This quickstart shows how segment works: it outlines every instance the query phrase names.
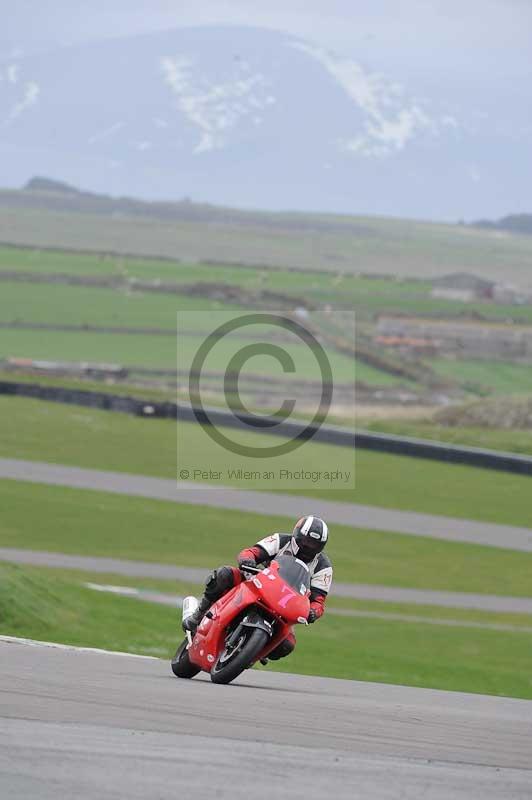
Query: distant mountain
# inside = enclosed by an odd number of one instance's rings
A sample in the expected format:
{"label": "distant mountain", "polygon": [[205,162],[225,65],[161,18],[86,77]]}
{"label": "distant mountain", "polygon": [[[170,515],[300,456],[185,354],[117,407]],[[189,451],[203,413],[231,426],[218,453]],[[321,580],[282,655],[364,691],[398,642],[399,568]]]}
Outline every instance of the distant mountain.
{"label": "distant mountain", "polygon": [[[3,185],[17,186],[37,174],[53,175],[103,194],[159,199],[191,196],[195,201],[249,208],[294,209],[444,219],[495,217],[512,201],[526,201],[531,180],[529,163],[530,133],[525,136],[511,126],[512,114],[463,88],[451,85],[427,96],[425,83],[402,87],[392,75],[381,75],[378,63],[370,67],[333,54],[309,42],[269,30],[231,27],[204,27],[171,31],[52,50],[38,55],[0,58],[0,157]],[[509,121],[510,132],[492,121],[501,115]]]}
{"label": "distant mountain", "polygon": [[475,227],[491,230],[499,230],[517,234],[532,235],[532,214],[512,214],[504,217],[496,221],[484,220],[479,220],[471,224]]}
{"label": "distant mountain", "polygon": [[298,213],[249,211],[203,203],[196,203],[187,198],[180,201],[166,202],[141,200],[128,197],[116,197],[82,190],[58,180],[38,176],[29,180],[20,191],[7,191],[0,189],[0,204],[12,208],[39,209],[58,212],[75,212],[85,214],[96,214],[118,218],[140,217],[153,220],[247,226],[257,226],[274,227],[278,230],[292,230],[363,235],[373,235],[372,227],[349,217]]}
{"label": "distant mountain", "polygon": [[[44,177],[37,176],[29,180],[23,188],[23,191],[32,192],[36,192],[53,193],[61,195],[79,195],[83,193],[80,190],[64,182]],[[88,195],[90,193],[84,193]]]}

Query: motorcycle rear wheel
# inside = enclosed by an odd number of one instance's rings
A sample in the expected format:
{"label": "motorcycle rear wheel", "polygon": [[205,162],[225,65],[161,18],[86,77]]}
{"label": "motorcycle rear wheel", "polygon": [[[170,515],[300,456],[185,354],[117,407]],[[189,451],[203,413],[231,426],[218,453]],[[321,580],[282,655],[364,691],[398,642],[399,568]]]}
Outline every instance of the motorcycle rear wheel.
{"label": "motorcycle rear wheel", "polygon": [[223,684],[228,684],[237,677],[247,668],[251,665],[265,646],[269,638],[267,633],[263,630],[259,628],[245,628],[241,638],[235,647],[231,652],[227,652],[227,648],[224,649],[213,666],[210,674],[212,683]]}
{"label": "motorcycle rear wheel", "polygon": [[176,677],[184,678],[188,679],[192,678],[200,672],[200,668],[191,662],[189,656],[187,648],[188,643],[188,639],[185,639],[177,649],[175,654],[171,662],[171,667],[173,672]]}

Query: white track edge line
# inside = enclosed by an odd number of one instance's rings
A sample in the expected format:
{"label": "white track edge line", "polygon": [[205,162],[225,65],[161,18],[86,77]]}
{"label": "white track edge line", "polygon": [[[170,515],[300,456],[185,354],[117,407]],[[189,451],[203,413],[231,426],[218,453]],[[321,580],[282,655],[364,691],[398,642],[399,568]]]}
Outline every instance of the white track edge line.
{"label": "white track edge line", "polygon": [[42,641],[6,635],[0,635],[0,641],[9,644],[21,644],[38,647],[46,647],[79,652],[101,654],[153,660],[161,660],[154,656],[116,651],[112,651],[103,649],[70,645],[58,643]]}

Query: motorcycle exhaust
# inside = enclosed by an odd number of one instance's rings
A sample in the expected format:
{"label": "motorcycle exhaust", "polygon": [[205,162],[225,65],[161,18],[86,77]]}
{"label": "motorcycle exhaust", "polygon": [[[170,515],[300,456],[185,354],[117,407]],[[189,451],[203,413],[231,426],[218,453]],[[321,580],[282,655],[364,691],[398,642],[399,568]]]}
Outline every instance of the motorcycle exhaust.
{"label": "motorcycle exhaust", "polygon": [[[199,602],[197,598],[193,596],[188,596],[183,599],[182,610],[182,617],[183,621],[189,618],[197,609],[199,605]],[[190,631],[187,631],[186,635],[190,646],[192,643],[192,637]]]}

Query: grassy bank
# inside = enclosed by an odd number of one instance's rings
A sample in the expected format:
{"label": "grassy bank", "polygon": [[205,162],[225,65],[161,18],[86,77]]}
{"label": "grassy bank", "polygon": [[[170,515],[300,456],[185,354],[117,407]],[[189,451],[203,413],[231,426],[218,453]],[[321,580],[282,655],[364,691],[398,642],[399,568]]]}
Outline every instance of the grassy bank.
{"label": "grassy bank", "polygon": [[109,596],[98,593],[82,586],[67,573],[50,575],[47,571],[0,564],[0,633],[46,641],[163,656],[168,654],[176,637],[176,614],[165,608]]}

